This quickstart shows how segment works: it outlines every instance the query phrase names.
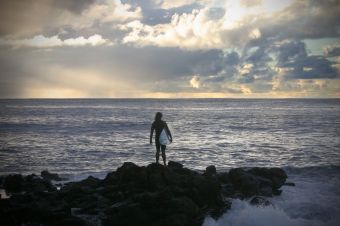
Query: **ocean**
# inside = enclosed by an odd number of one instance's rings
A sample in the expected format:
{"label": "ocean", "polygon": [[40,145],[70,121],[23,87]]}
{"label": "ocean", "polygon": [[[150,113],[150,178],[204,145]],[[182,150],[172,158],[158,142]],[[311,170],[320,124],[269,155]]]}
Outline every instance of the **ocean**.
{"label": "ocean", "polygon": [[261,208],[250,206],[246,200],[233,200],[232,209],[216,221],[207,216],[203,226],[248,225],[256,226],[285,225],[338,225],[340,216],[340,99],[14,99],[8,100],[2,99],[0,103],[0,174],[23,173],[21,174],[40,173],[43,169],[55,172],[72,180],[78,180],[90,175],[104,177],[107,172],[114,170],[125,162],[133,162],[140,165],[145,165],[155,161],[155,146],[149,144],[150,127],[156,112],[160,111],[171,129],[174,141],[166,150],[168,160],[181,162],[186,167],[200,171],[211,165],[215,165],[218,171],[226,171],[231,168],[260,166],[269,167],[283,167],[288,173],[288,181],[296,183],[295,187],[284,186],[282,195],[271,199],[273,206]]}

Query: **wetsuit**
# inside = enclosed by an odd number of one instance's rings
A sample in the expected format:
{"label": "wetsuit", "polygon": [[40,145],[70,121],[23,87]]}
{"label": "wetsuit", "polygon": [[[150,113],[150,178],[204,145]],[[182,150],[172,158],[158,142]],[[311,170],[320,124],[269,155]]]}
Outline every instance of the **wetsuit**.
{"label": "wetsuit", "polygon": [[169,136],[172,137],[167,125],[165,121],[161,120],[157,121],[155,121],[152,123],[151,132],[152,134],[154,129],[155,131],[155,142],[157,150],[159,150],[161,146],[162,150],[163,150],[164,147],[164,150],[166,146],[165,145],[161,145],[159,140],[161,132],[165,128]]}

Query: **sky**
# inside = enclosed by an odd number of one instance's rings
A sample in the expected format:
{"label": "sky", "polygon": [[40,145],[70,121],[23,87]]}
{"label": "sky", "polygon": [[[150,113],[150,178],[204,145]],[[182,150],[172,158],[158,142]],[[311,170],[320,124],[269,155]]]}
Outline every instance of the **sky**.
{"label": "sky", "polygon": [[2,0],[0,10],[0,98],[340,98],[340,1],[332,0],[195,0]]}

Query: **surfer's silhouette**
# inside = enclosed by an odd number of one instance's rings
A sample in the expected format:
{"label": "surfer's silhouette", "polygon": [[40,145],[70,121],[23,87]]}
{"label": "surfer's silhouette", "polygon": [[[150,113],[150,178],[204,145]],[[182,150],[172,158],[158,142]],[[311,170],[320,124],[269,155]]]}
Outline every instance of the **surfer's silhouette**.
{"label": "surfer's silhouette", "polygon": [[153,133],[155,129],[155,135],[156,155],[156,162],[159,163],[159,155],[161,150],[162,152],[162,156],[164,165],[166,165],[166,155],[165,153],[166,147],[167,146],[160,143],[160,137],[163,130],[164,128],[167,133],[169,137],[170,142],[172,142],[172,136],[170,131],[168,127],[166,122],[162,120],[162,114],[161,112],[157,112],[155,116],[155,119],[153,123],[152,124],[150,134],[150,144],[152,144]]}

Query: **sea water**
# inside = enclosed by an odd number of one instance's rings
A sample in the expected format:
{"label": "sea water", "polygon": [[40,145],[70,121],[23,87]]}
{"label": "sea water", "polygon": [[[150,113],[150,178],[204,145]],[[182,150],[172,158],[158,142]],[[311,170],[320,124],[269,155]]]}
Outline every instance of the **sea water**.
{"label": "sea water", "polygon": [[167,160],[179,161],[189,168],[203,171],[207,165],[215,165],[218,171],[226,171],[232,167],[273,166],[283,167],[287,171],[290,181],[296,183],[296,187],[283,187],[283,195],[270,199],[274,205],[262,208],[250,206],[247,201],[234,200],[231,210],[216,221],[207,217],[203,226],[229,225],[336,225],[340,220],[340,194],[339,190],[340,160],[340,99],[149,99],[46,99],[14,100],[0,100],[0,174],[19,173],[25,174],[36,173],[46,169],[58,173],[71,179],[80,179],[90,175],[101,177],[128,161],[144,166],[154,161],[155,147],[149,144],[149,136],[151,124],[157,111],[161,111],[164,119],[172,129],[174,142],[167,147]]}

